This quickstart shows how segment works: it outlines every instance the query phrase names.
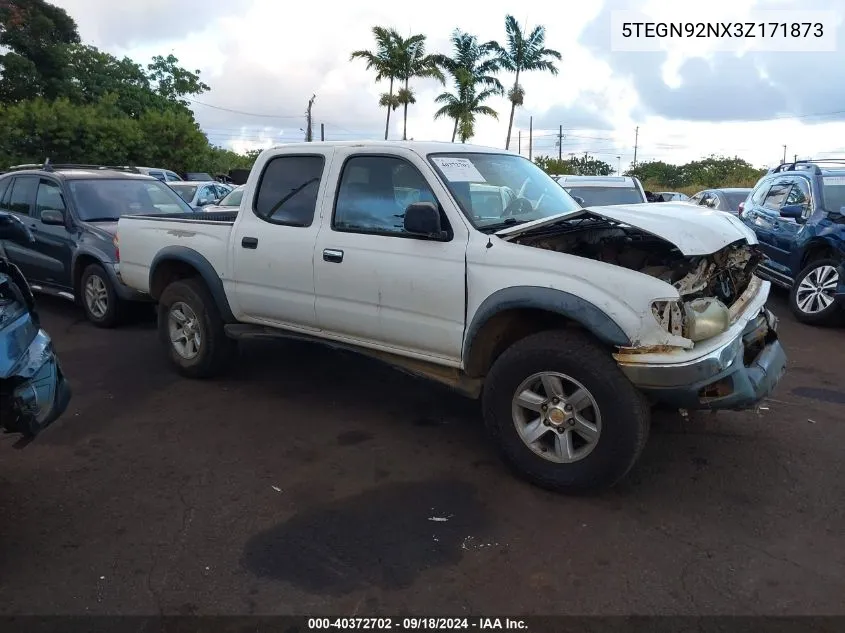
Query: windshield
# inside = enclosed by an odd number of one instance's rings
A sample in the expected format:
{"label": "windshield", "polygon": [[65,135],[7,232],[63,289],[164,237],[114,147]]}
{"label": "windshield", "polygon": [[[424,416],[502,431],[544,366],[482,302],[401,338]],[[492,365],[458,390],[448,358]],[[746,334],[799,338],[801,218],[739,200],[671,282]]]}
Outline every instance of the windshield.
{"label": "windshield", "polygon": [[430,154],[429,159],[468,218],[476,228],[492,230],[506,225],[522,223],[580,209],[579,205],[552,179],[541,169],[530,161],[518,155],[485,153]]}
{"label": "windshield", "polygon": [[244,191],[243,188],[237,188],[224,197],[218,204],[221,206],[240,206]]}
{"label": "windshield", "polygon": [[723,196],[725,197],[728,204],[729,209],[733,211],[738,211],[739,205],[745,201],[748,196],[749,191],[743,192],[723,192]]}
{"label": "windshield", "polygon": [[823,179],[823,196],[825,209],[830,212],[839,212],[845,205],[845,176],[825,176]]}
{"label": "windshield", "polygon": [[168,185],[186,202],[190,203],[193,199],[198,187],[197,185],[184,185],[175,183]]}
{"label": "windshield", "polygon": [[645,202],[638,188],[629,187],[624,187],[566,186],[564,183],[564,187],[571,196],[582,198],[584,201],[584,207],[595,206],[608,206],[624,204],[639,204]]}
{"label": "windshield", "polygon": [[152,215],[190,213],[194,210],[188,205],[167,185],[157,180],[125,179],[93,179],[91,180],[73,180],[69,182],[69,188],[77,209],[79,219],[83,221],[117,221],[121,216],[148,214]]}

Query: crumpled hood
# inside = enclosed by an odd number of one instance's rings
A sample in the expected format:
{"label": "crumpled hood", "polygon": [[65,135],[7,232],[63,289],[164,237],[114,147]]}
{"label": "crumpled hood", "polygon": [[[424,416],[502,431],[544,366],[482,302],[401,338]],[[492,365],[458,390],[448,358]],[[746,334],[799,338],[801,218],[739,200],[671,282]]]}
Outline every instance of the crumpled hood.
{"label": "crumpled hood", "polygon": [[686,256],[708,255],[742,239],[753,245],[758,243],[756,236],[740,219],[727,213],[685,203],[664,202],[584,208],[496,231],[495,235],[507,241],[540,227],[548,226],[560,221],[592,216],[615,221],[641,230],[670,242]]}

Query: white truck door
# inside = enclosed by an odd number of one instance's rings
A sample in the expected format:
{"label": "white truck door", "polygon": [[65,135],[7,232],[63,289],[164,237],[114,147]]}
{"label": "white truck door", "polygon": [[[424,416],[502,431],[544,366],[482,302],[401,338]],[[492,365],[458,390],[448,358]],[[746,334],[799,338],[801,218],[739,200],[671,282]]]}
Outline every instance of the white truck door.
{"label": "white truck door", "polygon": [[316,212],[325,192],[326,173],[330,164],[331,150],[309,150],[301,150],[270,157],[261,169],[254,188],[245,195],[232,235],[232,286],[237,306],[237,318],[242,321],[312,330],[318,330],[315,308],[314,273],[313,264],[315,242],[320,223]]}
{"label": "white truck door", "polygon": [[316,305],[318,322],[325,333],[378,348],[400,350],[407,354],[455,365],[460,363],[465,314],[465,255],[469,232],[458,211],[451,206],[441,205],[443,226],[449,230],[449,239],[441,241],[417,238],[406,233],[403,227],[404,209],[408,204],[419,201],[438,202],[449,198],[437,179],[424,177],[432,171],[415,152],[401,148],[391,149],[388,155],[376,148],[350,147],[336,150],[330,180],[335,191],[329,190],[315,252]]}

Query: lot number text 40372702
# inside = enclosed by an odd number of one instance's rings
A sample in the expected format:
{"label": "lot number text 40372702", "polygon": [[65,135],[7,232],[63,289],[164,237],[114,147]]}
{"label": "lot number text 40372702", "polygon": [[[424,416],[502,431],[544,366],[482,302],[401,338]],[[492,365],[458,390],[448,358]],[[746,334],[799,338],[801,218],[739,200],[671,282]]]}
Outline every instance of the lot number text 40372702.
{"label": "lot number text 40372702", "polygon": [[464,618],[416,617],[393,618],[385,617],[374,618],[356,617],[344,617],[342,618],[309,618],[307,624],[309,630],[353,629],[370,630],[392,630],[403,631],[436,630],[527,630],[527,626],[524,620],[511,618]]}

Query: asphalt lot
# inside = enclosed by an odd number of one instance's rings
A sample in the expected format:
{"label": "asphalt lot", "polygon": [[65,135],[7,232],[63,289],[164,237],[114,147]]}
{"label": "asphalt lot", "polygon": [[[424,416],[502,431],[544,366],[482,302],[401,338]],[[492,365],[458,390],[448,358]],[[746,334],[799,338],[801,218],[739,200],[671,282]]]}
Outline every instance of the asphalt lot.
{"label": "asphalt lot", "polygon": [[95,330],[69,303],[38,297],[45,327],[54,339],[75,393],[68,412],[51,430],[21,451],[13,449],[13,438],[0,437],[0,614],[462,614],[845,614],[845,389],[842,385],[845,330],[812,329],[793,322],[780,292],[771,299],[790,358],[789,372],[771,401],[759,412],[694,415],[659,414],[640,465],[622,485],[596,498],[568,498],[538,490],[512,477],[484,437],[477,404],[369,360],[301,343],[247,344],[232,376],[216,382],[189,382],[170,372],[156,341],[153,321],[142,314],[131,325],[112,331]]}

